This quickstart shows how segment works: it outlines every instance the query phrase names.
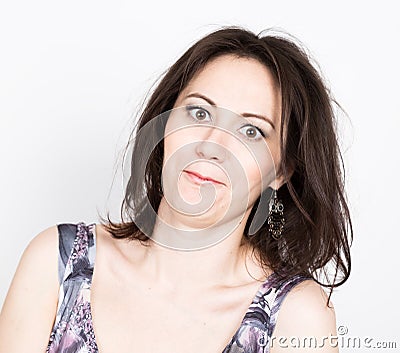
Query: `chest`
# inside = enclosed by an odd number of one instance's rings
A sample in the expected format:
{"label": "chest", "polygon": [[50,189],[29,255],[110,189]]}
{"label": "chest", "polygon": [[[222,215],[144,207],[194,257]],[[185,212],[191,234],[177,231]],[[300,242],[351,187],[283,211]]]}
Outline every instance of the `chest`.
{"label": "chest", "polygon": [[240,325],[243,318],[259,285],[258,283],[250,288],[234,289],[230,291],[208,293],[202,292],[187,294],[177,292],[168,294],[159,292],[153,288],[146,288],[139,285],[124,291],[116,284],[107,284],[98,281],[92,289],[91,299],[93,322],[97,345],[100,353],[120,352],[163,353],[168,352],[217,353],[223,351]]}

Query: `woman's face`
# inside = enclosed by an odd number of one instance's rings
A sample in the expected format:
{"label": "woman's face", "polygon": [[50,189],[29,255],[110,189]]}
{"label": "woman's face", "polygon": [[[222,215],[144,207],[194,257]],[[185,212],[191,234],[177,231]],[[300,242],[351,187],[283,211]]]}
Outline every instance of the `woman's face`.
{"label": "woman's face", "polygon": [[277,190],[283,181],[276,179],[275,168],[279,160],[280,95],[272,75],[266,67],[254,59],[225,55],[212,60],[194,77],[180,94],[169,116],[165,130],[163,172],[162,179],[164,196],[168,204],[194,227],[199,226],[208,227],[224,219],[228,221],[241,216],[247,216],[261,192],[269,186]]}

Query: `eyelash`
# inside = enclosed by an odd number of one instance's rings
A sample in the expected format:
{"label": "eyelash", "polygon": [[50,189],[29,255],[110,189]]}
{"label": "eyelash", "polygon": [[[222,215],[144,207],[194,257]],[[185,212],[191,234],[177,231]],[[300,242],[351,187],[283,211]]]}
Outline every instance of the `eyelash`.
{"label": "eyelash", "polygon": [[[244,124],[240,129],[244,128],[245,127],[249,127],[254,128],[259,132],[263,139],[264,137],[265,139],[265,135],[266,136],[263,130],[257,126],[253,124]],[[256,140],[260,139],[256,137],[257,138],[250,138],[245,135],[244,136],[249,140]]]}
{"label": "eyelash", "polygon": [[[199,106],[194,105],[190,105],[185,107],[186,110],[190,116],[194,121],[199,122],[199,120],[194,117],[191,113],[195,110],[200,110],[204,112],[211,118],[211,114],[205,109]],[[264,138],[265,138],[267,134],[259,127],[256,125],[247,123],[242,125],[239,130],[243,129],[245,127],[249,127],[254,128],[259,132],[263,139]],[[260,139],[258,138],[250,138],[243,134],[247,140],[254,141]]]}

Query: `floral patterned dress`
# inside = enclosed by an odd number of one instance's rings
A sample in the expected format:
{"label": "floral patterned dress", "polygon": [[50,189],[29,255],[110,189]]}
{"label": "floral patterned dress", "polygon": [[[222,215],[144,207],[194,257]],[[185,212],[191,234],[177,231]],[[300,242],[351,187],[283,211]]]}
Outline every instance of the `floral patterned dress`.
{"label": "floral patterned dress", "polygon": [[[93,328],[90,301],[90,290],[94,266],[96,247],[95,223],[87,224],[81,222],[77,224],[57,224],[59,235],[59,271],[60,289],[56,319],[50,337],[46,353],[98,353],[98,349]],[[298,275],[282,282],[273,272],[260,287],[252,301],[239,327],[227,346],[222,353],[268,353],[270,348],[270,338],[275,327],[278,311],[285,296],[295,285],[310,278]]]}

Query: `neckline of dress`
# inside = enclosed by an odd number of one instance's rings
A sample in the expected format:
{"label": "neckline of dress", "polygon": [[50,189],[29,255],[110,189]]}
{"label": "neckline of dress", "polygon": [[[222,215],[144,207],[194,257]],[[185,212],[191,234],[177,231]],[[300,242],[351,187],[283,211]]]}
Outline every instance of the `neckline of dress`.
{"label": "neckline of dress", "polygon": [[[268,275],[266,279],[261,283],[252,299],[252,300],[240,322],[239,326],[235,332],[222,352],[224,352],[232,343],[232,342],[236,337],[245,320],[247,315],[250,311],[251,307],[256,303],[256,299],[266,291],[270,286],[271,280],[276,276],[276,272],[272,272],[272,273]],[[96,243],[97,238],[96,229],[96,223],[88,224],[88,228],[91,233],[93,237],[93,243],[92,250],[94,254],[93,261],[93,272],[94,270],[94,266],[96,251],[97,241]],[[89,312],[91,320],[91,330],[93,334],[93,339],[97,346],[95,330],[94,329],[92,310],[91,303],[91,289],[92,283],[93,273],[92,271],[92,276],[89,287],[90,294],[88,298],[88,304]]]}
{"label": "neckline of dress", "polygon": [[249,314],[251,309],[253,305],[257,304],[256,299],[262,295],[271,287],[272,279],[276,276],[276,272],[271,272],[273,273],[269,274],[259,287],[246,311],[241,321],[240,322],[239,326],[225,348],[223,349],[222,353],[232,344],[238,333],[240,329],[244,323],[248,314]]}

